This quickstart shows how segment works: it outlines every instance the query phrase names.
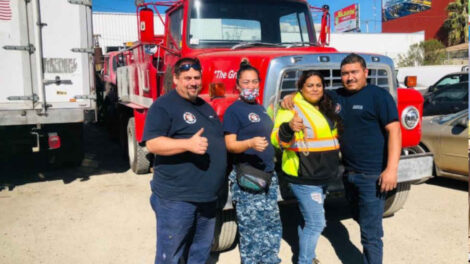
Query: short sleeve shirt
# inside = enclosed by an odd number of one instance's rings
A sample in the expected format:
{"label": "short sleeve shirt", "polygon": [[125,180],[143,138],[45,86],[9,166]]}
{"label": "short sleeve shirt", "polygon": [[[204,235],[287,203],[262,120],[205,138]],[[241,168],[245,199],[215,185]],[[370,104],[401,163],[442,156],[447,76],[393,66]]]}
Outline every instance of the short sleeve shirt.
{"label": "short sleeve shirt", "polygon": [[225,133],[236,134],[238,142],[255,137],[265,137],[268,143],[268,147],[262,152],[257,151],[251,148],[242,153],[234,155],[234,163],[247,163],[261,170],[268,172],[274,171],[274,164],[273,160],[274,154],[274,149],[270,141],[270,135],[273,128],[273,123],[271,119],[268,115],[264,107],[255,103],[253,104],[247,103],[241,100],[237,100],[225,111],[223,126]]}
{"label": "short sleeve shirt", "polygon": [[362,173],[379,174],[383,171],[386,166],[387,160],[387,136],[385,126],[390,123],[398,120],[398,113],[396,104],[389,92],[382,88],[372,85],[368,85],[357,92],[352,93],[343,88],[333,91],[329,91],[329,94],[336,103],[336,110],[342,118],[344,128],[344,132],[340,137],[340,145],[344,164],[347,170],[351,170]]}
{"label": "short sleeve shirt", "polygon": [[217,193],[222,186],[225,178],[226,168],[226,151],[224,137],[221,123],[212,107],[199,97],[194,103],[184,99],[174,90],[153,102],[148,112],[144,129],[143,142],[161,136],[177,139],[185,139],[191,137],[202,128],[205,128],[202,136],[208,138],[208,149],[204,155],[199,155],[188,151],[179,154],[168,156],[155,155],[154,174],[151,184],[152,191],[160,197],[170,200],[196,202],[209,202],[217,199]]}

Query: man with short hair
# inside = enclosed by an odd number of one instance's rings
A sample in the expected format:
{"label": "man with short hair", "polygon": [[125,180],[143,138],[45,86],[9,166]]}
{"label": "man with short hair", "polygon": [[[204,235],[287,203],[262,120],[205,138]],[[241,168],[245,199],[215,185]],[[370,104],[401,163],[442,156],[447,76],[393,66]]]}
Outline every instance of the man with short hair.
{"label": "man with short hair", "polygon": [[201,89],[201,68],[199,60],[191,58],[183,58],[175,62],[173,80],[175,89],[156,100],[149,109],[145,125],[143,138],[149,151],[155,154],[154,169],[154,175],[151,184],[152,193],[150,201],[157,218],[157,244],[155,262],[159,264],[172,263],[177,263],[185,251],[189,252],[185,263],[194,264],[205,264],[209,256],[214,232],[217,194],[224,182],[226,170],[226,151],[223,131],[221,123],[212,107],[198,96]]}
{"label": "man with short hair", "polygon": [[396,188],[397,184],[397,173],[401,150],[401,134],[396,103],[388,91],[375,85],[367,84],[368,70],[364,59],[359,55],[351,53],[341,61],[341,77],[344,87],[329,93],[337,103],[336,110],[342,118],[344,131],[340,137],[340,143],[345,172],[343,179],[347,197],[351,204],[353,211],[353,216],[360,226],[361,236],[361,242],[363,246],[363,263],[368,264],[382,263],[383,253],[383,233],[382,220],[384,209],[386,193]]}

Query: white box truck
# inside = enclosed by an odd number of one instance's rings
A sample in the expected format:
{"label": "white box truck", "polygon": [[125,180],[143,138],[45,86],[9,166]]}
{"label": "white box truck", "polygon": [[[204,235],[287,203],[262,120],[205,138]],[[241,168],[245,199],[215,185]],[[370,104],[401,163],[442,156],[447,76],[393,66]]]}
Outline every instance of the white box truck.
{"label": "white box truck", "polygon": [[0,152],[3,158],[26,151],[39,152],[46,152],[51,162],[63,162],[79,164],[83,156],[83,122],[96,120],[95,86],[94,79],[91,0],[0,0]]}

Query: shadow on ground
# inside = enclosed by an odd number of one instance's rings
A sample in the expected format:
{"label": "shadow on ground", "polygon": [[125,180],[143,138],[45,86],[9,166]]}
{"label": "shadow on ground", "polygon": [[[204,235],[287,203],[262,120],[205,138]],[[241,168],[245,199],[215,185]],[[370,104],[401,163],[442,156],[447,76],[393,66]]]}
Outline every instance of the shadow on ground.
{"label": "shadow on ground", "polygon": [[[340,222],[343,220],[352,218],[350,213],[349,206],[345,198],[338,198],[327,198],[325,205],[326,217],[327,225],[322,234],[322,235],[328,239],[341,263],[350,264],[362,263],[362,258],[361,251],[350,241],[350,237],[346,227]],[[280,210],[283,233],[283,239],[290,247],[292,254],[292,260],[283,259],[281,263],[297,263],[299,251],[299,239],[297,229],[298,225],[303,224],[301,214],[296,203],[280,204]],[[224,252],[212,252],[210,260],[205,264],[212,264],[219,263],[219,255]],[[235,245],[228,250],[233,250],[236,244]],[[320,255],[321,255],[321,252],[316,252]]]}
{"label": "shadow on ground", "polygon": [[426,184],[434,185],[456,190],[468,192],[468,182],[447,178],[441,177],[434,177],[423,183]]}
{"label": "shadow on ground", "polygon": [[9,157],[0,161],[0,190],[12,190],[17,186],[35,182],[55,180],[61,180],[66,184],[70,183],[76,180],[84,181],[89,180],[90,176],[93,176],[110,173],[119,173],[127,171],[129,167],[125,154],[118,143],[111,140],[104,128],[94,124],[86,124],[84,127],[84,148],[85,156],[80,166],[72,167],[61,166],[57,168],[49,163],[46,155],[34,153],[27,153],[20,155]]}
{"label": "shadow on ground", "polygon": [[[337,256],[341,261],[341,263],[349,264],[362,263],[361,252],[350,240],[349,234],[346,227],[341,222],[341,220],[352,218],[351,217],[347,201],[343,198],[327,198],[325,205],[326,217],[327,225],[322,234],[322,235],[328,239],[334,249]],[[291,248],[293,256],[290,263],[297,263],[299,251],[298,245],[299,241],[297,227],[303,224],[302,216],[298,208],[297,204],[290,204],[281,207],[281,218],[283,226],[283,239],[288,243]],[[322,253],[316,252],[320,255]]]}

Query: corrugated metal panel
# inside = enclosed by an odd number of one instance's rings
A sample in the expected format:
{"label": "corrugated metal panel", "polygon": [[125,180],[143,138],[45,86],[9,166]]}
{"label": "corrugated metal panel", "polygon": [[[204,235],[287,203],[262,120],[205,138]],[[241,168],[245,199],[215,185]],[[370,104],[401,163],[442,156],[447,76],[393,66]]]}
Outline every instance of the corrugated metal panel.
{"label": "corrugated metal panel", "polygon": [[[94,35],[98,35],[99,44],[105,51],[107,46],[122,46],[126,42],[136,41],[138,37],[137,30],[137,19],[136,14],[128,13],[117,13],[93,12],[93,29]],[[157,15],[155,15],[154,22],[154,31],[156,35],[163,34],[164,28]]]}

